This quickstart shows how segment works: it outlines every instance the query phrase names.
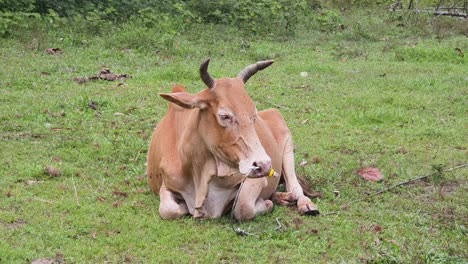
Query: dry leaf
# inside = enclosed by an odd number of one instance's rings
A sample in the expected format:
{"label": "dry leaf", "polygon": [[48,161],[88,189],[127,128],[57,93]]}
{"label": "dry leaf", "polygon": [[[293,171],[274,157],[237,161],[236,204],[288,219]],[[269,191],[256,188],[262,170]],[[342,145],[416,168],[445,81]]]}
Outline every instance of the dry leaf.
{"label": "dry leaf", "polygon": [[396,152],[396,153],[401,154],[406,154],[409,152],[403,147],[399,147],[397,151]]}
{"label": "dry leaf", "polygon": [[375,182],[379,181],[383,179],[383,175],[382,174],[378,168],[370,167],[365,167],[367,168],[362,168],[357,171],[358,174],[363,178],[369,181],[373,181]]}
{"label": "dry leaf", "polygon": [[87,77],[76,77],[72,79],[74,80],[72,81],[74,81],[80,84],[84,83],[89,81],[89,78]]}
{"label": "dry leaf", "polygon": [[303,167],[307,165],[309,163],[305,160],[304,160],[298,165],[302,167]]}
{"label": "dry leaf", "polygon": [[378,233],[382,232],[383,231],[383,227],[377,224],[374,224],[373,226],[372,224],[372,228],[373,232]]}
{"label": "dry leaf", "polygon": [[113,194],[113,195],[118,196],[124,197],[128,197],[128,194],[125,192],[118,191],[114,191]]}
{"label": "dry leaf", "polygon": [[109,81],[114,81],[118,79],[118,75],[112,73],[108,73],[106,74],[100,74],[99,77],[101,79]]}
{"label": "dry leaf", "polygon": [[94,110],[97,110],[97,105],[99,105],[95,102],[90,100],[88,103],[88,107]]}
{"label": "dry leaf", "polygon": [[11,186],[10,187],[6,195],[7,197],[11,197],[15,194],[13,194]]}
{"label": "dry leaf", "polygon": [[44,168],[44,173],[47,175],[54,177],[57,177],[61,175],[62,173],[60,169],[54,167],[49,165],[50,166],[46,166],[45,170]]}
{"label": "dry leaf", "polygon": [[[143,181],[147,180],[147,176],[143,174],[144,175],[140,175],[136,176],[136,179],[142,181]],[[146,164],[145,165],[146,167]]]}
{"label": "dry leaf", "polygon": [[395,245],[400,248],[402,247],[400,243],[399,243],[395,240],[386,240],[389,242]]}
{"label": "dry leaf", "polygon": [[30,180],[26,180],[25,183],[25,184],[29,186],[37,184],[43,183],[43,181]]}
{"label": "dry leaf", "polygon": [[58,54],[62,53],[62,50],[59,48],[48,48],[47,50],[46,48],[46,53],[52,55]]}
{"label": "dry leaf", "polygon": [[[127,74],[113,74],[109,68],[102,68],[97,75],[93,75],[88,77],[77,77],[73,78],[74,81],[81,84],[89,81],[98,80],[104,80],[111,81],[120,80],[124,79],[131,78],[131,76]],[[125,85],[123,84],[118,84],[121,85]]]}

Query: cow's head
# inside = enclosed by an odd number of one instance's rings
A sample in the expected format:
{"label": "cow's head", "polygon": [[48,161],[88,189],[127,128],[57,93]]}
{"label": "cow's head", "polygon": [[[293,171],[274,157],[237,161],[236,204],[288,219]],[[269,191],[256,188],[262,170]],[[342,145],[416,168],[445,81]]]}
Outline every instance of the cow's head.
{"label": "cow's head", "polygon": [[271,161],[260,141],[255,128],[255,124],[257,117],[257,110],[254,103],[246,91],[245,84],[249,78],[257,72],[271,65],[274,61],[260,61],[245,68],[234,78],[227,78],[213,79],[208,72],[209,59],[200,65],[200,74],[201,78],[208,88],[195,94],[185,92],[161,94],[163,98],[185,108],[200,108],[199,123],[199,132],[205,143],[216,158],[219,167],[226,166],[238,170],[242,173],[257,177],[266,176],[271,168]]}

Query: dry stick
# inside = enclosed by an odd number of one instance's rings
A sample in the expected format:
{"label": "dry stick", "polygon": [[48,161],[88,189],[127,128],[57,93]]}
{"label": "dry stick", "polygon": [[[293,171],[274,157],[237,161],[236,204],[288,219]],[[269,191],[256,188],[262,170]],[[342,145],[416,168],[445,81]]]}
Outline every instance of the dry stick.
{"label": "dry stick", "polygon": [[[372,194],[367,196],[366,198],[381,194],[397,187],[415,182],[417,181],[426,179],[434,175],[439,173],[440,172],[435,172],[433,173],[428,175],[422,176],[406,181],[398,183],[387,188],[376,192]],[[456,166],[443,171],[441,172],[451,172],[457,169],[463,168],[468,166],[468,164],[461,164],[463,165]]]}
{"label": "dry stick", "polygon": [[276,224],[277,222],[277,228],[276,226],[275,231],[282,231],[286,229],[284,225],[280,222],[278,218],[275,218]]}
{"label": "dry stick", "polygon": [[72,180],[74,191],[75,196],[77,205],[80,206],[79,200],[78,197],[77,190],[74,179],[73,174],[72,176]]}
{"label": "dry stick", "polygon": [[47,200],[37,197],[33,197],[32,199],[37,201],[44,202],[50,204],[54,204],[54,202]]}
{"label": "dry stick", "polygon": [[[435,172],[428,175],[421,176],[416,178],[412,179],[402,182],[396,184],[384,189],[368,195],[363,198],[358,198],[360,199],[352,200],[344,205],[348,205],[355,202],[366,200],[371,197],[387,192],[397,187],[405,185],[429,178],[430,177],[436,174],[441,173],[439,172]],[[458,169],[463,168],[468,166],[468,163],[467,163],[444,170],[441,172],[451,172]],[[339,212],[330,212],[322,214],[325,215],[323,216],[336,214]]]}

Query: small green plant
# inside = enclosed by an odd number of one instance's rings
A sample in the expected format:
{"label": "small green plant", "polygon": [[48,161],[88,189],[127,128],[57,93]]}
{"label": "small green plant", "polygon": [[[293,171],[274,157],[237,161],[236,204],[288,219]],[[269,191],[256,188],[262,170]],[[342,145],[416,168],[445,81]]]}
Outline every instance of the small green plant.
{"label": "small green plant", "polygon": [[312,20],[316,25],[318,30],[329,32],[334,32],[339,29],[342,25],[343,19],[342,15],[337,11],[331,10],[322,10],[312,16]]}
{"label": "small green plant", "polygon": [[7,37],[13,34],[18,31],[26,30],[40,20],[40,15],[36,13],[20,12],[13,12],[5,11],[7,12],[0,11],[0,37]]}
{"label": "small green plant", "polygon": [[432,177],[430,178],[434,183],[435,184],[439,184],[443,181],[445,177],[444,176],[444,169],[442,164],[433,164],[432,167],[433,172],[434,170]]}

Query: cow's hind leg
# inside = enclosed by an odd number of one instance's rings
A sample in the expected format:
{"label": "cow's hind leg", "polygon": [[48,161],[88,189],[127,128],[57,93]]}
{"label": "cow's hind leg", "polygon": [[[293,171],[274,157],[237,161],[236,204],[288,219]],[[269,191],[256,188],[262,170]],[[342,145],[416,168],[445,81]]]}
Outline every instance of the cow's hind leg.
{"label": "cow's hind leg", "polygon": [[159,196],[160,194],[160,200],[159,213],[162,218],[166,220],[179,218],[189,213],[188,209],[184,201],[180,202],[177,201],[173,192],[166,188],[165,184],[163,183],[160,189]]}
{"label": "cow's hind leg", "polygon": [[[298,209],[301,214],[312,215],[314,216],[319,214],[317,206],[306,196],[305,196],[302,188],[295,173],[294,158],[293,146],[290,134],[289,135],[285,142],[285,146],[283,156],[283,174],[286,184],[286,188],[288,193],[282,201],[286,201],[297,200]],[[274,197],[282,197],[275,193]]]}

